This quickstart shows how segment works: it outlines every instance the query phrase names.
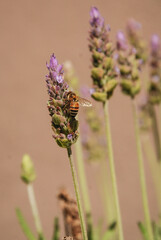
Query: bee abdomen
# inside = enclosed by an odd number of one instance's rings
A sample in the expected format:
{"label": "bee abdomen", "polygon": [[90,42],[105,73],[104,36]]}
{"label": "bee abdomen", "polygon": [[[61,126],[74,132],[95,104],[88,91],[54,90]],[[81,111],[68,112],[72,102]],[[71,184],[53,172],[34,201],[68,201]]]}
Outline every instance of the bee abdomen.
{"label": "bee abdomen", "polygon": [[79,108],[79,104],[77,103],[71,103],[70,106],[70,114],[73,118],[74,117],[77,115]]}

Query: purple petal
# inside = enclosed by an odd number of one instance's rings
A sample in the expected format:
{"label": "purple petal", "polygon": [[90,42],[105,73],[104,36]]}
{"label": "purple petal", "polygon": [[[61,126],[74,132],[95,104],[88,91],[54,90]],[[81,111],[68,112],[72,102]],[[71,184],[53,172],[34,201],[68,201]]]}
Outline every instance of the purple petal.
{"label": "purple petal", "polygon": [[60,63],[57,67],[57,71],[58,73],[62,73],[63,65],[60,65]]}
{"label": "purple petal", "polygon": [[72,134],[68,134],[67,137],[68,140],[72,140],[73,136]]}
{"label": "purple petal", "polygon": [[61,75],[57,75],[56,77],[56,81],[60,84],[63,83],[63,77]]}
{"label": "purple petal", "polygon": [[[100,14],[97,8],[96,7],[92,7],[90,11],[90,17],[91,15],[90,23],[92,26],[95,25],[99,28],[102,28],[104,24],[104,19]],[[100,32],[98,28],[97,30]]]}
{"label": "purple petal", "polygon": [[50,69],[50,65],[46,62],[46,66],[48,69],[49,70]]}
{"label": "purple petal", "polygon": [[53,55],[55,54],[53,54],[50,59],[50,68],[54,70],[57,66],[58,64],[56,57]]}
{"label": "purple petal", "polygon": [[100,14],[97,8],[96,7],[92,7],[90,11],[90,14],[91,18],[95,18],[96,19],[100,17]]}
{"label": "purple petal", "polygon": [[111,30],[111,28],[109,24],[106,25],[106,29],[109,33]]}
{"label": "purple petal", "polygon": [[95,89],[94,88],[90,88],[89,91],[91,95],[95,92]]}
{"label": "purple petal", "polygon": [[118,50],[122,49],[120,50],[126,50],[127,48],[127,44],[125,36],[123,32],[122,31],[118,31],[116,36],[117,42],[117,46]]}
{"label": "purple petal", "polygon": [[129,20],[127,24],[127,29],[129,32],[129,33],[133,34],[139,30],[140,30],[142,26],[141,25],[140,23],[133,19],[129,19]]}
{"label": "purple petal", "polygon": [[151,49],[153,53],[155,53],[159,50],[160,46],[160,40],[158,35],[154,34],[153,36],[152,34],[151,41]]}
{"label": "purple petal", "polygon": [[154,75],[152,78],[152,82],[155,83],[159,83],[160,79],[158,75]]}
{"label": "purple petal", "polygon": [[86,86],[82,86],[80,90],[82,97],[87,98],[91,97],[90,96],[89,88]]}
{"label": "purple petal", "polygon": [[120,74],[120,70],[118,66],[115,66],[114,68],[116,73],[119,75]]}
{"label": "purple petal", "polygon": [[52,78],[55,79],[56,79],[57,75],[57,72],[53,71],[52,73],[51,71]]}

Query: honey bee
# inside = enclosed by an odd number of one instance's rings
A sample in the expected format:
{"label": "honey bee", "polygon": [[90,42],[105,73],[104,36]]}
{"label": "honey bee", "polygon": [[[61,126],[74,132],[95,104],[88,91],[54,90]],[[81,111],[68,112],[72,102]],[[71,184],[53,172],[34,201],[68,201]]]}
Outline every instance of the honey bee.
{"label": "honey bee", "polygon": [[66,96],[65,108],[68,108],[69,110],[70,115],[71,117],[75,117],[78,113],[79,107],[79,105],[86,107],[91,107],[92,105],[92,103],[88,100],[84,98],[78,96],[74,93],[71,91],[69,91]]}

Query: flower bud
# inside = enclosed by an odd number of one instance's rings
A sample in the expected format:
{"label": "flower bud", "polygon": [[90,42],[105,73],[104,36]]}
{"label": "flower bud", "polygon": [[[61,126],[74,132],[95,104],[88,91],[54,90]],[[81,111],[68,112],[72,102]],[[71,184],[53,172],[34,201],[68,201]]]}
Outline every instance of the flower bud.
{"label": "flower bud", "polygon": [[99,52],[98,52],[95,50],[94,49],[92,56],[95,62],[96,60],[98,63],[99,60],[103,60],[103,56],[104,58],[103,53]]}
{"label": "flower bud", "polygon": [[24,182],[28,184],[34,181],[36,177],[36,173],[35,172],[33,163],[29,155],[27,154],[25,154],[22,159],[21,168],[21,178]]}
{"label": "flower bud", "polygon": [[52,117],[52,121],[54,124],[59,126],[60,124],[65,122],[66,121],[65,117],[62,116],[57,114],[54,114]]}
{"label": "flower bud", "polygon": [[113,80],[110,80],[106,83],[105,88],[106,92],[109,93],[111,92],[111,94],[117,85],[118,83],[119,82],[115,79],[111,79]]}
{"label": "flower bud", "polygon": [[127,75],[131,73],[131,67],[126,65],[122,65],[121,67],[120,65],[120,73],[123,75]]}
{"label": "flower bud", "polygon": [[106,53],[111,52],[112,48],[112,42],[108,42],[105,46],[105,51],[108,52]]}
{"label": "flower bud", "polygon": [[140,92],[141,88],[141,84],[139,78],[136,82],[135,80],[135,83],[133,87],[131,89],[131,96],[133,97]]}
{"label": "flower bud", "polygon": [[91,73],[92,77],[94,80],[99,80],[97,81],[101,80],[102,76],[103,78],[104,72],[102,68],[96,68],[96,67],[92,69]]}
{"label": "flower bud", "polygon": [[121,87],[123,91],[125,94],[130,95],[131,94],[131,90],[133,86],[132,81],[131,81],[128,79],[122,79],[121,83]]}
{"label": "flower bud", "polygon": [[104,57],[103,64],[104,69],[109,70],[113,68],[114,64],[114,60],[110,57],[106,57],[105,59]]}
{"label": "flower bud", "polygon": [[91,95],[93,98],[94,99],[97,101],[105,102],[107,98],[107,94],[104,92],[95,92]]}

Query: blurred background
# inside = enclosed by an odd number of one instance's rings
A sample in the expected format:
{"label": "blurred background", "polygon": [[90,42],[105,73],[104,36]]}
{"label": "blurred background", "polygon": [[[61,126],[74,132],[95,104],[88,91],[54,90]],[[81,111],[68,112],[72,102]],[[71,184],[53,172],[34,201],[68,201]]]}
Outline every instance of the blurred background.
{"label": "blurred background", "polygon": [[[64,0],[60,1],[54,0],[50,1],[38,0],[18,1],[0,0],[0,25],[1,33],[0,56],[0,94],[1,98],[0,105],[0,134],[1,138],[0,189],[0,238],[7,240],[12,239],[21,240],[25,238],[19,226],[14,209],[19,206],[34,230],[34,225],[28,201],[26,188],[20,179],[20,166],[22,157],[24,153],[30,154],[34,162],[37,174],[37,179],[35,183],[35,191],[44,230],[47,239],[51,238],[53,227],[53,216],[61,215],[56,198],[59,188],[65,185],[73,195],[74,191],[66,150],[59,148],[53,139],[48,112],[46,104],[48,98],[45,84],[46,64],[50,56],[54,52],[59,62],[62,63],[67,60],[72,61],[81,85],[93,86],[90,77],[90,54],[88,48],[89,12],[91,6],[97,6],[105,20],[111,27],[111,37],[114,41],[117,30],[124,30],[127,20],[132,17],[142,24],[145,38],[149,41],[151,34],[156,32],[161,38],[161,0],[119,0],[84,1]],[[132,240],[141,238],[136,222],[143,220],[143,215],[136,151],[131,105],[130,99],[122,95],[118,86],[110,102],[110,114],[114,152],[118,186],[125,238]],[[97,166],[86,163],[86,170],[95,223],[102,214],[102,204],[97,189],[97,184],[93,176],[97,174]],[[155,194],[152,181],[148,167],[146,172],[150,207],[152,219],[158,219]]]}

